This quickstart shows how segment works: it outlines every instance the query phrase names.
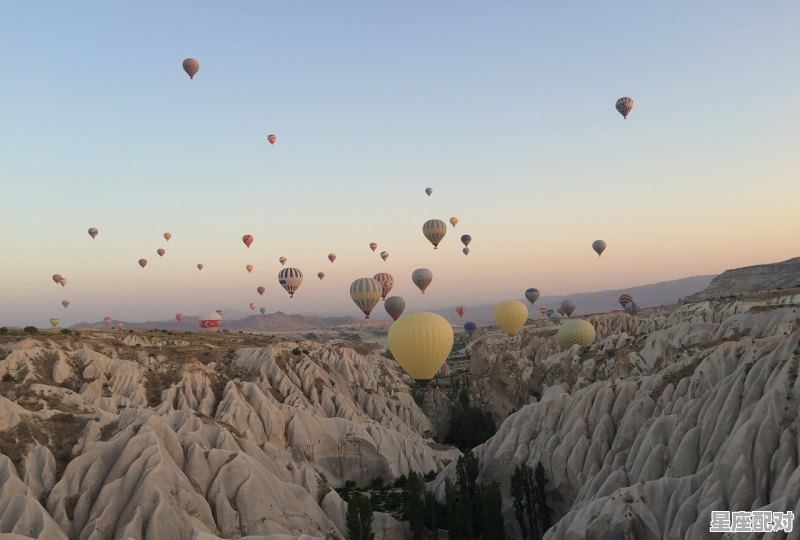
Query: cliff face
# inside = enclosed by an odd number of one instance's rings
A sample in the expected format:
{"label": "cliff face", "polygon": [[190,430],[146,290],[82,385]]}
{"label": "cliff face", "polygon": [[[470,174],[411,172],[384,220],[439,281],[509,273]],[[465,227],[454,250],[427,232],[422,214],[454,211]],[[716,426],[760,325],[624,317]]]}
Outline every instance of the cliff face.
{"label": "cliff face", "polygon": [[800,256],[780,263],[766,264],[728,270],[715,277],[704,291],[686,298],[687,301],[695,301],[756,292],[794,288],[800,287]]}

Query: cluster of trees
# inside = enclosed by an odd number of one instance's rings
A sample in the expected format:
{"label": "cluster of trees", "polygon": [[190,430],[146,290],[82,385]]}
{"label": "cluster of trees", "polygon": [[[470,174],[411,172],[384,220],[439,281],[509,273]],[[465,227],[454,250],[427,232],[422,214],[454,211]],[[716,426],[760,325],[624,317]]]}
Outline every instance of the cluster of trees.
{"label": "cluster of trees", "polygon": [[449,432],[444,442],[458,447],[462,452],[475,447],[484,442],[494,435],[497,429],[496,424],[490,413],[479,408],[471,405],[468,391],[466,387],[459,392],[458,399],[452,408]]}
{"label": "cluster of trees", "polygon": [[535,471],[526,464],[518,465],[511,477],[510,489],[513,500],[513,505],[516,519],[519,524],[523,539],[540,540],[544,534],[551,525],[550,516],[551,511],[547,504],[545,492],[545,487],[547,482],[542,464],[538,462]]}

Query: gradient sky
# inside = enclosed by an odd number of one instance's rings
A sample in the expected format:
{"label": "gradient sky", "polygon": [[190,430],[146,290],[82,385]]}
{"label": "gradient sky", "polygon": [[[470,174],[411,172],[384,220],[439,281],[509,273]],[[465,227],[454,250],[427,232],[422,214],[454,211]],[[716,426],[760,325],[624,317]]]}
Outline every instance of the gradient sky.
{"label": "gradient sky", "polygon": [[[273,312],[358,314],[347,293],[351,280],[383,270],[393,274],[408,311],[519,298],[528,286],[553,294],[626,287],[790,258],[798,254],[800,181],[800,4],[794,0],[767,2],[445,2],[25,2],[0,2],[0,324],[46,326],[48,317],[60,315],[63,325],[111,317],[131,321],[197,314],[224,307],[246,310],[251,300]],[[276,281],[282,254],[307,277],[292,301]],[[425,219],[460,217],[435,252],[420,231]],[[416,267],[430,267],[435,279],[423,297],[409,280]],[[632,96],[637,104],[626,121],[613,109],[617,97]],[[180,66],[186,56],[199,59],[200,72],[190,81]],[[589,247],[599,237],[609,244],[601,259]],[[461,254],[460,234],[472,234],[469,257]],[[65,289],[50,281],[55,272],[70,279]],[[256,238],[250,250],[240,240],[247,232]],[[101,230],[95,241],[85,232],[91,226]],[[392,254],[385,264],[377,255],[382,248]],[[265,142],[270,132],[279,136],[274,147]]]}

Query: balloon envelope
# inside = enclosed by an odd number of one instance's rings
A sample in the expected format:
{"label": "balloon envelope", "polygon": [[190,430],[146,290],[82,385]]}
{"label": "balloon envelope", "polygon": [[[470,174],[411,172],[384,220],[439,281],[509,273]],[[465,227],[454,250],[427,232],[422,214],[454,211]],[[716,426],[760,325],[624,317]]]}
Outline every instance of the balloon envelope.
{"label": "balloon envelope", "polygon": [[257,290],[258,294],[263,296],[263,293],[264,295],[266,288],[262,286],[258,286],[256,290]]}
{"label": "balloon envelope", "polygon": [[164,238],[168,241],[170,240],[172,235],[169,232],[165,232],[163,235]]}
{"label": "balloon envelope", "polygon": [[412,276],[412,280],[415,285],[419,288],[422,294],[423,294],[432,281],[433,277],[432,273],[429,269],[425,268],[421,268],[413,271]]}
{"label": "balloon envelope", "polygon": [[568,317],[572,315],[572,314],[576,308],[576,303],[571,299],[565,299],[561,304],[561,309],[565,312]]}
{"label": "balloon envelope", "polygon": [[606,248],[606,242],[602,240],[597,240],[592,243],[592,247],[595,252],[600,256]]}
{"label": "balloon envelope", "polygon": [[98,234],[98,232],[99,232],[97,228],[89,228],[88,230],[88,234],[94,239]]}
{"label": "balloon envelope", "polygon": [[423,384],[431,380],[446,360],[452,349],[454,340],[453,329],[444,317],[434,313],[426,312],[419,312],[405,315],[392,324],[389,330],[387,340],[389,348],[393,356],[408,374],[417,381]]}
{"label": "balloon envelope", "polygon": [[332,253],[328,255],[328,258],[332,264],[336,259],[336,255]]}
{"label": "balloon envelope", "polygon": [[522,302],[515,300],[509,300],[496,304],[494,315],[498,324],[505,333],[512,337],[514,337],[524,325],[528,316],[528,309]]}
{"label": "balloon envelope", "polygon": [[475,322],[470,321],[470,322],[465,323],[464,328],[469,334],[473,334],[477,328],[477,326]]}
{"label": "balloon envelope", "polygon": [[194,75],[198,72],[199,68],[199,63],[196,59],[192,58],[186,58],[182,64],[184,70],[190,77],[190,79],[193,79]]}
{"label": "balloon envelope", "polygon": [[251,264],[249,264],[245,267],[248,273],[252,273],[254,266]]}
{"label": "balloon envelope", "polygon": [[623,308],[625,308],[629,303],[633,301],[633,299],[631,295],[627,294],[622,294],[618,299],[618,301]]}
{"label": "balloon envelope", "polygon": [[562,350],[566,350],[576,344],[584,348],[588,348],[594,342],[596,333],[593,325],[586,320],[578,319],[571,319],[562,324],[558,330],[557,337]]}
{"label": "balloon envelope", "polygon": [[285,265],[285,263],[288,259],[286,257],[282,256],[280,257],[279,258],[279,262],[283,265]]}
{"label": "balloon envelope", "polygon": [[52,276],[52,280],[57,284],[60,284],[63,278],[60,274],[55,274]]}
{"label": "balloon envelope", "polygon": [[249,248],[253,242],[253,236],[249,234],[245,234],[242,238],[243,243]]}
{"label": "balloon envelope", "polygon": [[250,303],[249,306],[251,309],[251,310],[255,310],[257,306],[255,303]]}
{"label": "balloon envelope", "polygon": [[213,331],[218,331],[221,325],[222,321],[222,315],[217,312],[213,312],[207,314],[200,317],[198,323],[200,328],[204,330]]}
{"label": "balloon envelope", "polygon": [[388,273],[382,272],[374,275],[373,278],[381,284],[382,288],[382,292],[381,297],[385,300],[386,296],[392,288],[394,282],[393,277]]}
{"label": "balloon envelope", "polygon": [[432,193],[432,188],[428,187],[425,190],[425,192],[429,197]]}
{"label": "balloon envelope", "polygon": [[262,307],[261,309],[260,307],[260,312],[262,315],[266,313],[266,308]]}
{"label": "balloon envelope", "polygon": [[350,294],[351,298],[357,306],[365,315],[365,319],[368,319],[371,312],[375,305],[380,301],[383,288],[382,284],[374,278],[359,278],[352,282],[350,288]]}
{"label": "balloon envelope", "polygon": [[288,292],[291,299],[301,284],[303,279],[303,274],[298,268],[284,268],[279,272],[278,277],[279,284]]}
{"label": "balloon envelope", "polygon": [[323,272],[318,272],[317,277],[321,280],[325,277],[325,273]]}
{"label": "balloon envelope", "polygon": [[50,317],[49,322],[52,326],[53,327],[57,327],[60,322],[60,319],[58,318],[51,318]]}
{"label": "balloon envelope", "polygon": [[389,255],[388,251],[383,251],[380,253],[380,257],[385,261],[388,259]]}
{"label": "balloon envelope", "polygon": [[199,269],[197,270],[202,270],[204,266],[202,263],[199,263],[195,266]]}
{"label": "balloon envelope", "polygon": [[183,314],[179,312],[177,313],[176,313],[175,317],[178,322],[181,322],[183,318]]}
{"label": "balloon envelope", "polygon": [[377,249],[378,245],[376,242],[371,242],[369,245],[370,249],[374,252]]}
{"label": "balloon envelope", "polygon": [[624,308],[627,313],[631,315],[636,315],[639,311],[639,307],[636,303],[635,301],[631,301]]}
{"label": "balloon envelope", "polygon": [[629,114],[634,106],[634,100],[629,97],[621,97],[615,102],[615,107],[625,120]]}
{"label": "balloon envelope", "polygon": [[403,298],[398,296],[393,296],[386,299],[384,303],[384,307],[388,314],[396,321],[400,316],[403,312],[405,308],[405,302]]}
{"label": "balloon envelope", "polygon": [[454,227],[456,226],[459,220],[457,216],[451,216],[449,220],[450,224]]}
{"label": "balloon envelope", "polygon": [[63,307],[66,308],[70,305],[70,301],[68,300],[63,300],[62,303]]}
{"label": "balloon envelope", "polygon": [[424,236],[434,245],[434,249],[438,249],[438,245],[446,234],[447,230],[446,224],[442,221],[438,219],[431,219],[424,223],[422,229]]}
{"label": "balloon envelope", "polygon": [[145,259],[139,259],[138,264],[139,264],[141,268],[143,268],[147,265],[148,261]]}
{"label": "balloon envelope", "polygon": [[534,304],[538,299],[540,295],[538,289],[534,288],[530,288],[525,291],[525,296],[528,301],[532,304]]}
{"label": "balloon envelope", "polygon": [[268,135],[267,139],[270,144],[274,145],[277,139],[276,135],[272,134]]}
{"label": "balloon envelope", "polygon": [[471,240],[471,236],[467,234],[461,236],[461,240],[464,245],[464,246],[468,246],[470,244]]}
{"label": "balloon envelope", "polygon": [[470,249],[468,247],[464,247],[462,250],[462,252],[465,254],[463,255],[468,255],[470,251]]}
{"label": "balloon envelope", "polygon": [[165,254],[165,250],[162,248],[160,248],[157,250],[157,254],[161,257]]}
{"label": "balloon envelope", "polygon": [[458,306],[455,310],[459,317],[463,317],[464,311],[465,313],[465,308],[462,306]]}

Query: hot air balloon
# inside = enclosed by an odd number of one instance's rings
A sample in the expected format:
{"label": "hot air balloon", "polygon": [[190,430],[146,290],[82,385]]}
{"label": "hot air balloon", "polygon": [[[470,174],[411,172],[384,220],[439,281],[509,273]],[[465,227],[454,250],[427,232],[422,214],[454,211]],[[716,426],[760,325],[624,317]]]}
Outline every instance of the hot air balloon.
{"label": "hot air balloon", "polygon": [[471,236],[467,234],[461,236],[461,240],[464,245],[464,246],[468,246],[470,244],[471,240]]}
{"label": "hot air balloon", "polygon": [[421,268],[415,270],[412,274],[412,280],[416,286],[420,289],[423,295],[433,278],[433,274],[429,269],[425,268]]}
{"label": "hot air balloon", "polygon": [[597,240],[592,243],[592,247],[594,251],[599,255],[597,256],[601,256],[603,252],[606,248],[606,242],[602,240]]}
{"label": "hot air balloon", "polygon": [[396,321],[400,316],[403,312],[405,308],[405,302],[403,298],[398,296],[393,296],[386,299],[384,303],[384,307],[388,314]]}
{"label": "hot air balloon", "polygon": [[262,286],[258,286],[256,290],[257,290],[258,294],[263,296],[263,293],[264,295],[266,288]]}
{"label": "hot air balloon", "polygon": [[66,277],[61,277],[59,284],[63,287],[65,287],[68,281]]}
{"label": "hot air balloon", "polygon": [[355,304],[360,308],[365,315],[365,319],[369,319],[371,311],[381,298],[383,288],[382,284],[375,279],[371,278],[359,278],[351,283],[350,290],[350,295]]}
{"label": "hot air balloon", "polygon": [[195,266],[201,271],[203,269],[204,265],[201,263],[199,263]]}
{"label": "hot air balloon", "polygon": [[471,321],[464,324],[464,330],[468,332],[471,335],[476,331],[477,327],[476,323]]}
{"label": "hot air balloon", "polygon": [[91,237],[93,240],[97,236],[99,232],[97,228],[96,228],[93,227],[88,229],[88,233]]}
{"label": "hot air balloon", "polygon": [[255,303],[250,303],[249,305],[251,309],[251,310],[255,310],[257,306]]}
{"label": "hot air balloon", "polygon": [[332,264],[336,259],[336,255],[332,253],[331,252],[328,256],[328,258]]}
{"label": "hot air balloon", "polygon": [[385,261],[387,260],[389,256],[389,252],[387,251],[383,251],[380,253],[380,257]]}
{"label": "hot air balloon", "polygon": [[635,315],[639,312],[639,307],[635,301],[631,301],[624,308],[626,312],[627,313],[631,315]]}
{"label": "hot air balloon", "polygon": [[159,248],[157,251],[157,254],[161,257],[163,257],[165,253],[165,250],[163,248]]}
{"label": "hot air balloon", "polygon": [[175,315],[176,320],[180,323],[181,322],[183,318],[183,314],[179,312]]}
{"label": "hot air balloon", "polygon": [[57,327],[59,324],[61,319],[53,317],[55,318],[50,318],[49,321],[52,326],[53,327]]}
{"label": "hot air balloon", "polygon": [[382,287],[382,291],[381,298],[385,300],[387,295],[392,288],[394,282],[393,277],[388,273],[382,272],[374,275],[373,278],[380,283]]}
{"label": "hot air balloon", "polygon": [[617,111],[626,119],[628,114],[630,113],[634,106],[634,100],[629,97],[620,97],[616,102],[615,106]]}
{"label": "hot air balloon", "polygon": [[243,243],[249,248],[253,242],[253,236],[249,234],[245,234],[242,238]]}
{"label": "hot air balloon", "polygon": [[463,255],[468,255],[470,251],[470,249],[468,247],[464,247],[462,250],[462,252],[465,254]]}
{"label": "hot air balloon", "polygon": [[563,316],[566,315],[566,311],[561,307],[558,307],[556,311],[557,313]]}
{"label": "hot air balloon", "polygon": [[139,259],[138,264],[139,264],[141,268],[143,268],[147,265],[148,261],[145,259]]}
{"label": "hot air balloon", "polygon": [[251,264],[247,264],[245,267],[248,273],[252,273],[254,266]]}
{"label": "hot air balloon", "polygon": [[541,316],[544,317],[546,316],[548,309],[547,307],[540,307],[539,310]]}
{"label": "hot air balloon", "polygon": [[116,325],[115,325],[117,329],[121,329],[120,330],[124,328],[124,323],[121,321],[117,321]]}
{"label": "hot air balloon", "polygon": [[68,300],[63,300],[62,303],[63,307],[66,308],[70,305],[70,301]]}
{"label": "hot air balloon", "polygon": [[422,229],[424,235],[433,245],[435,250],[437,247],[446,234],[447,231],[446,224],[442,221],[438,219],[432,219],[424,222]]}
{"label": "hot air balloon", "polygon": [[562,318],[562,314],[557,311],[549,315],[549,319],[553,322],[557,324],[561,322]]}
{"label": "hot air balloon", "polygon": [[554,313],[555,315],[556,311],[552,309],[548,309],[545,314],[549,319]]}
{"label": "hot air balloon", "polygon": [[222,310],[219,309],[215,311],[219,316],[220,314],[220,318],[221,317],[223,313]]}
{"label": "hot air balloon", "polygon": [[284,256],[280,256],[282,257],[279,257],[279,262],[283,265],[285,265],[285,263],[288,259]]}
{"label": "hot air balloon", "polygon": [[163,236],[167,242],[168,241],[170,240],[172,236],[171,233],[167,232],[166,231],[163,235]]}
{"label": "hot air balloon", "polygon": [[565,299],[561,304],[561,308],[565,313],[568,317],[572,315],[576,307],[576,303],[571,299]]}
{"label": "hot air balloon", "polygon": [[405,315],[392,324],[389,330],[387,340],[389,348],[393,356],[404,370],[421,385],[426,385],[436,374],[452,350],[454,338],[452,327],[445,318],[437,314],[428,312],[419,312]]}
{"label": "hot air balloon", "polygon": [[52,276],[52,280],[57,284],[60,284],[63,278],[60,274],[55,274]]}
{"label": "hot air balloon", "polygon": [[199,63],[196,59],[192,58],[186,58],[182,64],[184,70],[190,77],[190,79],[193,79],[194,75],[198,72],[199,68]]}
{"label": "hot air balloon", "polygon": [[325,273],[323,272],[318,272],[317,277],[321,280],[325,277]]}
{"label": "hot air balloon", "polygon": [[376,242],[371,242],[369,245],[370,249],[374,252],[377,249],[378,245]]}
{"label": "hot air balloon", "polygon": [[561,325],[557,333],[557,337],[562,350],[566,350],[570,348],[575,344],[579,345],[583,348],[588,348],[594,342],[596,333],[593,325],[586,320],[578,319],[572,319]]}
{"label": "hot air balloon", "polygon": [[496,305],[494,314],[495,319],[503,331],[511,337],[514,337],[524,325],[528,316],[528,309],[523,303],[515,300],[507,300]]}
{"label": "hot air balloon", "polygon": [[262,315],[266,313],[266,308],[262,307],[261,306],[260,310],[259,310]]}
{"label": "hot air balloon", "polygon": [[425,190],[425,192],[429,197],[432,193],[432,188],[428,187]]}
{"label": "hot air balloon", "polygon": [[106,327],[110,327],[113,320],[111,317],[107,316],[103,318],[103,323],[104,323]]}
{"label": "hot air balloon", "polygon": [[222,323],[222,315],[218,312],[212,312],[207,314],[200,317],[198,322],[201,329],[213,332],[219,331]]}
{"label": "hot air balloon", "polygon": [[464,311],[465,313],[465,308],[462,306],[457,306],[455,310],[458,315],[460,318],[463,317]]}
{"label": "hot air balloon", "polygon": [[456,226],[459,220],[457,216],[451,216],[449,220],[450,224],[454,227]]}
{"label": "hot air balloon", "polygon": [[277,139],[276,135],[272,134],[269,134],[267,137],[268,142],[272,145],[274,145]]}
{"label": "hot air balloon", "polygon": [[302,283],[303,275],[299,269],[289,267],[291,268],[285,268],[280,271],[278,275],[278,280],[281,286],[290,294],[290,298],[293,298],[293,295]]}
{"label": "hot air balloon", "polygon": [[525,296],[528,301],[532,304],[534,304],[538,299],[540,295],[538,289],[534,288],[530,288],[525,291]]}
{"label": "hot air balloon", "polygon": [[627,305],[628,304],[633,301],[633,299],[631,295],[627,294],[623,294],[618,298],[619,303],[623,308],[624,309]]}

